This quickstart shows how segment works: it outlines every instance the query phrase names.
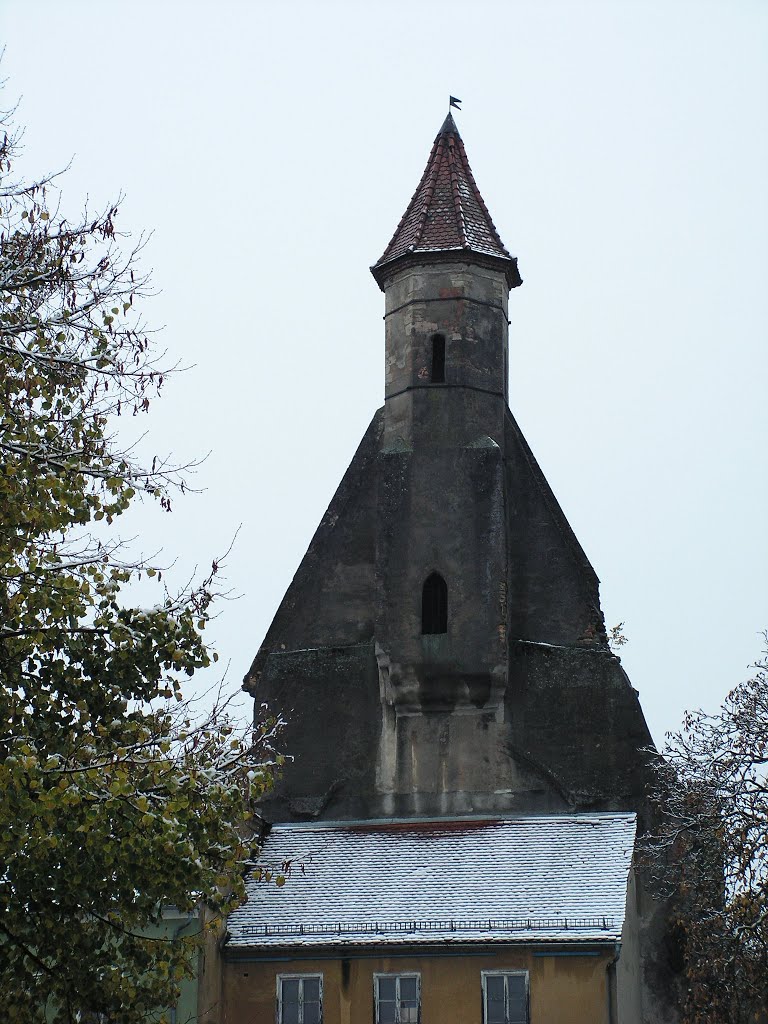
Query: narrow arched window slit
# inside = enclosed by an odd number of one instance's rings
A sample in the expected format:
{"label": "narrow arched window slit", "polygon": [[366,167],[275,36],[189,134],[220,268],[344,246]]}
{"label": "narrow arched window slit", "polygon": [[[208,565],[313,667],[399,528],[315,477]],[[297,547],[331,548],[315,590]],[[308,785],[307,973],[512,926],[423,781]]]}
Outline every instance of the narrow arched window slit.
{"label": "narrow arched window slit", "polygon": [[422,635],[438,635],[447,633],[448,613],[448,603],[447,584],[439,573],[433,572],[427,578],[423,586],[422,595]]}
{"label": "narrow arched window slit", "polygon": [[431,339],[432,352],[431,355],[431,375],[430,379],[432,383],[440,383],[445,382],[445,353],[446,341],[444,335],[440,334],[434,334]]}

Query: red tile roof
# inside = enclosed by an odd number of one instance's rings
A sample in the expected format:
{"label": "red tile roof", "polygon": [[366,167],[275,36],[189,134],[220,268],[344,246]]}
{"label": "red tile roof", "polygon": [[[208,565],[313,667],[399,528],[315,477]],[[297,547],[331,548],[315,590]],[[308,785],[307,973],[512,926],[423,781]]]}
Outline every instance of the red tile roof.
{"label": "red tile roof", "polygon": [[475,254],[486,259],[503,261],[510,288],[521,284],[516,261],[505,248],[495,227],[471,171],[463,143],[453,118],[449,112],[436,138],[423,176],[385,252],[371,270],[381,287],[391,263],[414,256],[452,254]]}

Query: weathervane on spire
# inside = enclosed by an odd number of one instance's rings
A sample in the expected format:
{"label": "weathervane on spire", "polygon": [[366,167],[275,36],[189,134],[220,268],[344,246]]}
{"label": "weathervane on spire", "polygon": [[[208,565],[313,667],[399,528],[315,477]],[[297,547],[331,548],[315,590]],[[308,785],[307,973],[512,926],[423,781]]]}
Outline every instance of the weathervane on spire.
{"label": "weathervane on spire", "polygon": [[461,110],[461,106],[462,100],[461,100],[451,95],[449,97],[449,114],[451,108],[455,107],[456,109]]}

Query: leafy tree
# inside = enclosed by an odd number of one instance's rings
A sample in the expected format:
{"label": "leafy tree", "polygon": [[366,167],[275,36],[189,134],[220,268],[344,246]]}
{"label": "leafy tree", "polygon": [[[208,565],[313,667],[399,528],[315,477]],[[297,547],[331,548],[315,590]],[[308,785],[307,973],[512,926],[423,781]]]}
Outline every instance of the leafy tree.
{"label": "leafy tree", "polygon": [[[144,414],[163,384],[163,373],[133,309],[147,282],[136,270],[139,245],[127,249],[115,229],[118,205],[70,223],[52,205],[56,182],[50,178],[29,183],[14,177],[13,162],[18,143],[5,116],[0,151],[0,711],[0,989],[5,1017],[11,1021],[74,1021],[101,1014],[118,1023],[139,1020],[153,1007],[173,1005],[179,981],[191,969],[191,940],[161,941],[141,935],[168,904],[190,911],[203,904],[220,916],[243,894],[239,869],[248,841],[252,802],[271,781],[275,723],[265,719],[254,729],[237,729],[220,703],[203,721],[193,716],[179,682],[212,660],[200,635],[210,610],[216,563],[207,581],[173,596],[150,564],[132,559],[110,527],[139,495],[170,507],[173,489],[184,488],[184,472],[158,460],[143,466],[133,450],[120,450],[115,417]],[[155,606],[138,609],[123,598],[127,583],[152,575],[159,588]]]}
{"label": "leafy tree", "polygon": [[677,934],[682,948],[684,972],[683,1019],[688,1024],[753,1024],[768,1005],[768,662],[765,657],[754,666],[755,674],[730,692],[720,710],[712,716],[701,711],[686,714],[681,731],[668,737],[664,763],[659,765],[655,801],[659,824],[648,849],[678,908]]}

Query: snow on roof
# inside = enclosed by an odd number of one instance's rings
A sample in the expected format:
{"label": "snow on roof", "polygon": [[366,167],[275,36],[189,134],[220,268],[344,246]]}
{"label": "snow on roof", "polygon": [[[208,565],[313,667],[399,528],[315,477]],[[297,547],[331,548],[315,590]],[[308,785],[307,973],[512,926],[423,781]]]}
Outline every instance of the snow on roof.
{"label": "snow on roof", "polygon": [[[262,881],[254,871],[247,881],[247,901],[229,917],[229,947],[319,946],[488,942],[609,942],[619,939],[623,923],[628,873],[635,839],[636,816],[627,812],[554,816],[531,816],[494,820],[473,819],[390,822],[274,825],[261,852]],[[287,864],[287,877],[284,887],[263,880],[264,867],[277,874]]]}

